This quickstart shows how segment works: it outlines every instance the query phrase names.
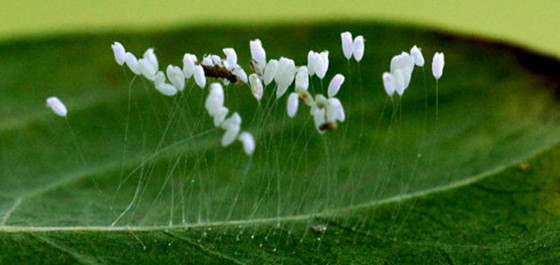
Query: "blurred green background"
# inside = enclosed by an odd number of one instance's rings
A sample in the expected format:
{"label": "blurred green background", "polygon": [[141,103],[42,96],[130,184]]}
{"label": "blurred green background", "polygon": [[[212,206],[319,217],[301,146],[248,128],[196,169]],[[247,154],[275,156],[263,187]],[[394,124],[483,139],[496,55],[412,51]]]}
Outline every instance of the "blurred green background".
{"label": "blurred green background", "polygon": [[[0,0],[0,41],[33,37],[38,37],[79,32],[92,32],[122,30],[144,31],[174,27],[195,26],[203,24],[223,24],[276,23],[280,22],[299,23],[327,20],[336,20],[342,23],[355,20],[368,21],[377,20],[428,26],[447,31],[476,35],[509,42],[560,57],[560,1],[554,0],[527,1],[523,0],[474,0],[466,1],[444,0],[413,0],[397,1],[379,0],[375,1],[357,0],[311,0],[307,1],[295,0],[262,0],[258,1],[240,0],[194,0],[190,1],[118,0],[37,0],[15,1]],[[375,47],[375,40],[368,40],[371,47]]]}

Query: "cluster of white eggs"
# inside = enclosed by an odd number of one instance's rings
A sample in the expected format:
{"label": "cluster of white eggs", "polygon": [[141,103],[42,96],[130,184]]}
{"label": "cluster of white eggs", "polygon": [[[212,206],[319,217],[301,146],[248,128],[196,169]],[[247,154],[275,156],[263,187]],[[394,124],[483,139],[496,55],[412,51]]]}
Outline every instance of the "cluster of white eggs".
{"label": "cluster of white eggs", "polygon": [[[246,153],[251,156],[255,149],[255,140],[251,133],[241,130],[242,117],[235,111],[228,117],[230,110],[224,105],[225,97],[222,84],[238,83],[247,84],[252,94],[259,102],[262,98],[266,87],[274,82],[276,86],[276,98],[279,99],[287,93],[287,115],[291,118],[297,114],[300,102],[309,107],[309,112],[312,117],[317,130],[321,135],[326,131],[336,129],[339,122],[345,122],[345,113],[342,103],[336,96],[345,80],[342,74],[335,74],[328,86],[326,96],[320,93],[314,95],[308,90],[311,78],[315,76],[321,80],[325,77],[329,67],[329,51],[316,52],[312,50],[308,52],[307,64],[297,66],[293,59],[285,57],[267,60],[266,52],[260,40],[256,39],[249,42],[251,57],[252,74],[248,75],[238,63],[237,54],[233,48],[224,48],[225,59],[213,54],[204,55],[200,61],[195,54],[186,53],[183,57],[183,67],[168,65],[165,72],[159,69],[159,63],[153,48],[147,49],[139,60],[132,52],[127,52],[121,43],[115,41],[111,46],[117,63],[128,67],[133,73],[153,82],[155,89],[165,96],[174,96],[185,90],[185,84],[191,77],[202,90],[207,86],[207,77],[220,81],[211,83],[205,104],[206,111],[213,119],[214,126],[225,131],[221,141],[222,146],[229,146],[236,140],[241,142]],[[390,71],[383,73],[382,78],[385,91],[391,97],[396,93],[401,97],[409,84],[415,66],[423,67],[424,59],[420,49],[414,45],[409,53],[403,52],[393,57],[390,63]],[[343,55],[349,60],[353,57],[358,63],[364,57],[365,41],[363,36],[352,37],[351,32],[343,32],[341,38]],[[66,106],[56,97],[49,97],[46,104],[59,116],[67,116]],[[436,53],[433,58],[432,72],[437,81],[442,75],[444,60],[443,53]]]}

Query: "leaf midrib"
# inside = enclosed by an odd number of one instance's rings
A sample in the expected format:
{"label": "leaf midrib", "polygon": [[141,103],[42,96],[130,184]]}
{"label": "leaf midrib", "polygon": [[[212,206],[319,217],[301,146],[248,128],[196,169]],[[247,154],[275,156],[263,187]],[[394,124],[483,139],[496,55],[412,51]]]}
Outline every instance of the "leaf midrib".
{"label": "leaf midrib", "polygon": [[532,157],[536,157],[553,149],[559,146],[560,140],[557,140],[549,147],[537,150],[530,154],[521,158],[516,159],[502,165],[470,177],[443,185],[419,191],[390,197],[383,199],[341,208],[327,210],[316,213],[280,217],[260,218],[249,220],[239,220],[221,221],[189,224],[152,226],[46,226],[42,227],[34,226],[0,226],[0,232],[5,233],[32,232],[106,232],[135,231],[140,232],[178,230],[205,227],[234,226],[240,226],[259,225],[273,223],[277,224],[281,222],[292,221],[303,221],[323,217],[335,216],[361,210],[367,208],[409,200],[424,197],[433,194],[460,188],[480,181],[503,172]]}

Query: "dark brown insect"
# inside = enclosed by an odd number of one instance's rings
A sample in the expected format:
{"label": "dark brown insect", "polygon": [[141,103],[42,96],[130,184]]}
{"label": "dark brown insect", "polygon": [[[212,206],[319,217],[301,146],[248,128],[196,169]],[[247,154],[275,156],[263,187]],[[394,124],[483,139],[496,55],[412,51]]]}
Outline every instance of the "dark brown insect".
{"label": "dark brown insect", "polygon": [[323,124],[319,127],[320,132],[321,131],[330,131],[335,130],[338,126],[339,125],[335,122],[327,122]]}
{"label": "dark brown insect", "polygon": [[237,78],[235,75],[225,68],[217,65],[211,66],[201,65],[204,71],[206,77],[226,79],[232,83],[233,83],[237,82]]}

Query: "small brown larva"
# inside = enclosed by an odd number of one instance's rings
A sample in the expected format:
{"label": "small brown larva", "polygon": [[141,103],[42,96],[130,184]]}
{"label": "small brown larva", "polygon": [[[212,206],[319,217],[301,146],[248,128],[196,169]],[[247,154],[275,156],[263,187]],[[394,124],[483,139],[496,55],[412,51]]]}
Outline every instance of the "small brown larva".
{"label": "small brown larva", "polygon": [[317,225],[313,225],[309,228],[313,231],[317,233],[318,233],[322,234],[326,232],[327,228],[327,226],[320,224],[315,224]]}

